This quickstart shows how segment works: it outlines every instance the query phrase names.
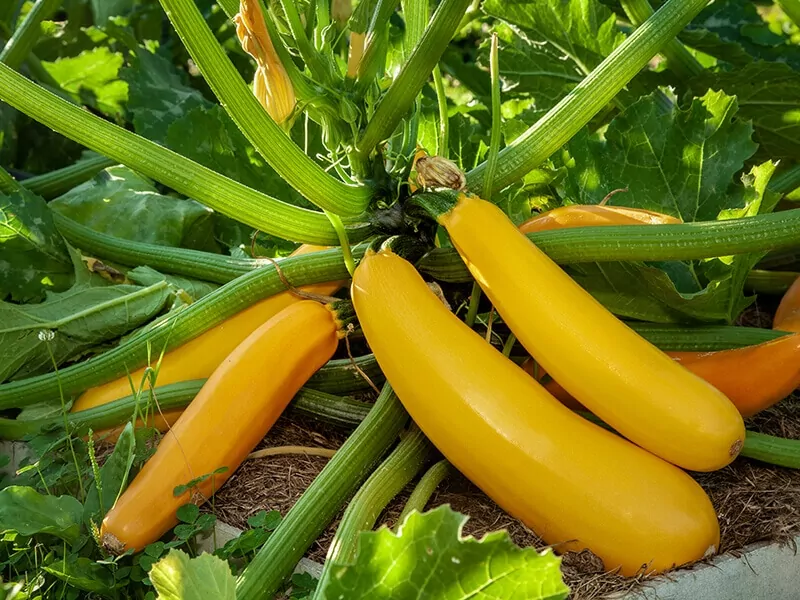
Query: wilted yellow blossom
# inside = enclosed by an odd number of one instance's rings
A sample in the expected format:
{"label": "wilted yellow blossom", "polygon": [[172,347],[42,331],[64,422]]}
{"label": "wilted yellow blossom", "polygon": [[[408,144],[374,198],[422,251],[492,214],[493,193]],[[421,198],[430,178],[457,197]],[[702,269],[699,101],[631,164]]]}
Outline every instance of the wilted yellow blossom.
{"label": "wilted yellow blossom", "polygon": [[240,0],[240,11],[234,18],[238,37],[244,50],[256,60],[257,68],[254,79],[253,90],[256,97],[275,122],[282,123],[292,114],[296,101],[292,83],[277,54],[269,35],[259,0]]}
{"label": "wilted yellow blossom", "polygon": [[442,157],[421,155],[417,154],[415,164],[415,168],[417,172],[416,182],[419,187],[424,188],[448,188],[461,191],[466,190],[466,178],[464,174],[454,162]]}

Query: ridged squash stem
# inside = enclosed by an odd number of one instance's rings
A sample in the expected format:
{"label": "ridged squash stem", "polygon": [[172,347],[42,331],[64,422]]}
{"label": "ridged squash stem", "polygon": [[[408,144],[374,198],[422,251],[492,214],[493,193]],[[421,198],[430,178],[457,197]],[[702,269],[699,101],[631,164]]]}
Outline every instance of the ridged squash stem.
{"label": "ridged squash stem", "polygon": [[316,590],[312,600],[324,600],[325,591],[335,565],[352,561],[356,552],[359,533],[372,529],[381,513],[395,496],[406,487],[422,468],[434,451],[433,447],[419,428],[412,424],[411,429],[387,458],[372,474],[351,501],[346,510],[332,540]]}
{"label": "ridged squash stem", "polygon": [[[51,129],[91,149],[131,168],[185,195],[193,198],[218,211],[262,231],[290,240],[323,245],[338,245],[338,237],[323,213],[299,208],[276,199],[223,176],[162,146],[126,130],[86,111],[49,92],[0,63],[0,99]],[[264,118],[269,118],[250,93],[250,98]]]}
{"label": "ridged squash stem", "polygon": [[370,412],[290,510],[238,579],[236,590],[236,600],[266,600],[272,598],[310,546],[334,518],[348,498],[352,495],[393,443],[408,420],[408,415],[388,383],[383,389]]}
{"label": "ridged squash stem", "polygon": [[315,80],[321,83],[328,84],[331,80],[331,72],[326,66],[321,56],[313,46],[306,32],[299,13],[298,12],[295,0],[279,0],[283,10],[298,52],[301,58],[308,68]]}
{"label": "ridged squash stem", "polygon": [[43,174],[35,176],[20,182],[24,187],[47,200],[60,196],[80,184],[90,179],[102,170],[117,164],[117,162],[102,156],[93,156],[93,157],[81,160],[71,165]]}
{"label": "ridged squash stem", "polygon": [[755,293],[770,295],[780,295],[787,291],[800,275],[800,273],[791,271],[775,271],[752,269],[748,275],[745,282],[745,288]]}
{"label": "ridged squash stem", "polygon": [[[668,61],[668,66],[680,79],[687,80],[698,75],[705,69],[678,39],[672,39],[663,46],[660,52]],[[654,12],[648,0],[621,0],[621,4],[626,14],[634,26],[639,26],[652,16]]]}
{"label": "ridged squash stem", "polygon": [[400,528],[410,513],[415,511],[419,512],[423,512],[426,506],[436,489],[442,481],[455,472],[455,470],[447,460],[441,460],[429,468],[417,484],[408,499],[401,513],[396,522],[396,527]]}
{"label": "ridged squash stem", "polygon": [[41,22],[51,16],[61,6],[61,0],[36,0],[23,21],[17,28],[0,52],[0,62],[4,63],[14,70],[18,69],[26,59],[41,35]]}
{"label": "ridged squash stem", "polygon": [[372,188],[365,185],[352,186],[336,179],[326,172],[310,157],[305,154],[263,110],[216,39],[193,0],[159,0],[190,54],[225,109],[256,149],[275,170],[283,178],[307,199],[319,207],[344,216],[356,216],[364,212],[373,196]]}
{"label": "ridged squash stem", "polygon": [[359,155],[366,159],[377,145],[391,135],[400,121],[408,112],[450,41],[462,17],[470,3],[470,0],[443,0],[439,5],[421,39],[380,102],[357,145]]}
{"label": "ridged squash stem", "polygon": [[[97,385],[113,380],[145,365],[151,355],[159,355],[163,347],[167,350],[177,347],[219,324],[258,301],[286,290],[276,268],[272,265],[252,271],[217,289],[182,310],[168,314],[153,327],[147,329],[108,351],[58,371],[0,385],[0,408],[19,408],[43,401],[56,401],[62,393],[67,397]],[[284,259],[281,263],[282,273],[296,286],[343,280],[349,278],[342,259],[341,251],[337,249]]]}
{"label": "ridged squash stem", "polygon": [[486,163],[486,171],[483,181],[483,197],[490,202],[492,194],[495,189],[494,182],[501,140],[502,130],[501,107],[499,62],[498,37],[497,33],[492,33],[490,47],[490,70],[491,92],[491,126],[490,143]]}
{"label": "ridged squash stem", "polygon": [[[519,180],[559,149],[583,127],[619,93],[662,47],[676,36],[707,4],[707,0],[669,0],[649,19],[640,26],[578,85],[544,116],[501,152],[494,187],[501,189]],[[479,196],[482,190],[487,166],[485,162],[467,174],[468,188]]]}

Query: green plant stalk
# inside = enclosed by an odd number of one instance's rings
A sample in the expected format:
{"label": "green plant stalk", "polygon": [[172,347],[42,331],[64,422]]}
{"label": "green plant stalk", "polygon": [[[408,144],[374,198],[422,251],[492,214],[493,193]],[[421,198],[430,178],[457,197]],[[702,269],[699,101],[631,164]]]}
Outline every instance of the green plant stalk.
{"label": "green plant stalk", "polygon": [[[162,272],[224,284],[254,270],[272,264],[272,260],[239,258],[195,250],[169,247],[153,244],[126,240],[95,231],[53,210],[54,221],[59,231],[72,245],[98,257],[129,266],[147,265]],[[356,228],[349,231],[352,238],[361,239],[367,235],[369,228]]]}
{"label": "green plant stalk", "polygon": [[289,28],[301,58],[308,68],[314,78],[318,81],[326,84],[330,83],[330,72],[325,67],[320,56],[309,39],[304,28],[294,0],[280,0]]}
{"label": "green plant stalk", "polygon": [[289,511],[272,535],[239,577],[236,590],[236,600],[266,600],[272,598],[310,546],[334,518],[345,502],[354,492],[393,443],[409,417],[388,383],[367,416]]}
{"label": "green plant stalk", "polygon": [[290,407],[295,412],[324,422],[328,424],[347,429],[351,429],[365,419],[373,405],[368,403],[329,394],[303,387],[294,398]]}
{"label": "green plant stalk", "polygon": [[486,171],[483,184],[483,199],[491,201],[493,190],[495,174],[497,169],[498,154],[500,150],[501,132],[501,108],[498,37],[494,32],[491,37],[490,56],[491,105],[491,122],[490,145],[486,162]]}
{"label": "green plant stalk", "polygon": [[90,179],[101,171],[119,163],[103,156],[97,156],[76,162],[72,165],[43,174],[35,176],[20,182],[22,186],[34,193],[48,200],[59,196]]}
{"label": "green plant stalk", "polygon": [[423,467],[433,451],[433,447],[418,427],[413,424],[411,429],[387,458],[372,474],[360,489],[348,506],[332,540],[315,593],[311,600],[323,600],[326,588],[331,578],[331,571],[335,566],[351,562],[354,558],[360,532],[372,530],[380,514],[397,494],[405,488]]}
{"label": "green plant stalk", "polygon": [[[294,397],[290,406],[293,411],[335,426],[351,429],[364,420],[372,407],[372,404],[328,394],[303,387]],[[73,435],[86,435],[89,430],[96,432],[117,427],[130,420],[141,403],[141,399],[134,394],[82,411],[66,414],[67,421]],[[162,412],[186,408],[207,380],[199,379],[158,386],[152,391],[158,403],[158,409]],[[0,418],[0,439],[14,441],[30,436],[64,429],[62,416],[32,420],[20,420]]]}
{"label": "green plant stalk", "polygon": [[[672,39],[663,46],[660,53],[667,59],[669,68],[681,79],[687,80],[700,74],[705,69],[678,39]],[[654,12],[648,0],[621,0],[622,7],[633,25],[638,27],[652,16]]]}
{"label": "green plant stalk", "polygon": [[[800,247],[800,208],[768,214],[729,220],[678,224],[587,227],[536,232],[527,236],[555,262],[564,265],[586,262],[627,261],[692,260]],[[419,269],[439,280],[450,282],[466,282],[471,280],[465,265],[454,249],[436,247],[419,262]],[[422,194],[414,198],[430,195]]]}
{"label": "green plant stalk", "polygon": [[464,321],[469,327],[473,326],[476,320],[478,312],[480,301],[482,294],[482,289],[478,283],[474,280],[469,298],[468,311]]}
{"label": "green plant stalk", "polygon": [[370,389],[370,385],[358,371],[360,370],[376,385],[384,384],[385,378],[372,353],[352,359],[348,358],[331,360],[309,379],[305,386],[311,389],[330,394],[343,394]]}
{"label": "green plant stalk", "polygon": [[[97,432],[116,427],[130,420],[141,400],[133,394],[83,411],[66,413],[66,419],[72,434],[80,436],[85,435],[91,430]],[[28,436],[55,431],[64,431],[64,422],[61,415],[51,418],[28,420],[0,419],[0,440],[20,440]],[[161,411],[180,409],[188,405],[200,390],[206,380],[192,380],[156,387],[153,391]]]}
{"label": "green plant stalk", "polygon": [[[0,409],[25,407],[42,401],[57,401],[61,389],[66,397],[124,375],[147,364],[149,356],[159,354],[163,348],[170,350],[196,337],[258,301],[286,290],[274,266],[266,266],[246,274],[208,294],[184,309],[169,314],[160,321],[158,326],[145,330],[106,352],[58,371],[0,385]],[[282,273],[296,286],[347,279],[348,275],[338,248],[311,254],[286,258],[281,263]]]}
{"label": "green plant stalk", "polygon": [[376,111],[357,144],[358,153],[365,159],[380,142],[388,138],[411,107],[453,36],[459,23],[471,0],[443,0],[437,8],[422,38],[378,105]]}
{"label": "green plant stalk", "polygon": [[[519,180],[559,149],[608,104],[669,40],[673,39],[707,4],[707,0],[669,0],[649,19],[639,27],[576,87],[534,125],[501,152],[494,187],[501,189]],[[470,190],[480,195],[486,172],[486,162],[467,174],[467,182]]]}
{"label": "green plant stalk", "polygon": [[800,29],[800,0],[776,0],[777,4],[781,7],[784,12],[794,24],[796,26]]}
{"label": "green plant stalk", "polygon": [[768,185],[769,190],[775,192],[786,195],[800,186],[800,163],[791,166],[787,169],[772,177]]}
{"label": "green plant stalk", "polygon": [[37,0],[23,21],[15,31],[0,53],[0,61],[16,71],[25,61],[41,34],[41,22],[51,16],[61,6],[61,0]]}
{"label": "green plant stalk", "polygon": [[[364,212],[372,198],[373,189],[365,185],[351,186],[332,177],[300,149],[263,108],[245,83],[206,23],[194,0],[160,0],[161,4],[190,54],[224,108],[256,149],[275,170],[283,178],[307,199],[321,208],[342,216],[357,216]],[[278,218],[266,211],[272,220]]]}
{"label": "green plant stalk", "polygon": [[[400,0],[377,0],[377,2],[368,25],[365,29],[364,52],[358,66],[356,88],[357,92],[360,96],[374,81],[380,75],[379,70],[385,64],[386,52],[388,41],[388,22]],[[351,32],[361,33],[361,23],[356,23],[351,20]]]}
{"label": "green plant stalk", "polygon": [[446,94],[444,86],[443,77],[440,66],[437,64],[433,71],[433,77],[437,101],[439,117],[438,155],[444,158],[449,158],[449,113]]}
{"label": "green plant stalk", "polygon": [[336,232],[339,239],[339,244],[342,251],[344,263],[350,276],[352,277],[355,271],[356,266],[352,255],[351,248],[346,229],[340,217],[327,211],[324,211],[326,215],[329,219]]}
{"label": "green plant stalk", "polygon": [[800,468],[800,440],[788,439],[747,430],[744,446],[740,454],[745,457],[761,461],[768,464],[797,469]]}
{"label": "green plant stalk", "polygon": [[423,512],[434,492],[444,479],[456,471],[447,460],[441,460],[430,467],[420,480],[412,492],[396,522],[396,528],[400,529],[410,513],[415,512]]}
{"label": "green plant stalk", "polygon": [[217,4],[221,7],[228,17],[232,19],[238,12],[240,4],[238,0],[217,0]]}
{"label": "green plant stalk", "polygon": [[402,8],[405,25],[404,48],[404,59],[408,60],[414,49],[422,38],[430,15],[430,4],[429,0],[402,0]]}
{"label": "green plant stalk", "polygon": [[770,295],[781,295],[786,292],[789,288],[800,275],[800,273],[789,271],[772,271],[753,269],[748,275],[745,284],[745,288],[754,293]]}
{"label": "green plant stalk", "polygon": [[631,328],[651,343],[664,351],[714,351],[732,349],[764,343],[785,336],[787,332],[751,327],[743,327],[715,325],[693,326],[680,326],[633,322],[627,322]]}
{"label": "green plant stalk", "polygon": [[323,213],[298,208],[268,196],[221,175],[157,144],[102,119],[50,93],[4,65],[0,63],[0,99],[55,131],[115,161],[123,164],[216,210],[262,231],[291,240],[323,245],[338,245],[338,237]]}

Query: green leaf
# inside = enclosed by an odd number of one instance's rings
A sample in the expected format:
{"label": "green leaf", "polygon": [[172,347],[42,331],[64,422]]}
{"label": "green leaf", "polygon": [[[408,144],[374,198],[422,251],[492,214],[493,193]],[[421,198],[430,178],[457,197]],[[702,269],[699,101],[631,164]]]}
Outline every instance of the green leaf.
{"label": "green leaf", "polygon": [[611,122],[603,140],[589,138],[585,131],[573,138],[566,147],[569,156],[560,159],[568,174],[558,190],[570,203],[597,204],[613,189],[628,188],[627,192],[613,197],[610,203],[652,210],[680,217],[685,221],[714,220],[722,210],[734,207],[727,191],[735,175],[755,152],[756,146],[751,140],[752,128],[748,123],[732,120],[737,110],[736,98],[720,92],[709,92],[703,97],[694,99],[688,109],[663,112],[652,97],[646,97],[631,106]]}
{"label": "green leaf", "polygon": [[182,506],[177,509],[177,517],[181,522],[191,524],[195,522],[200,514],[200,510],[198,506],[194,504],[189,503]]}
{"label": "green leaf", "polygon": [[236,600],[235,579],[227,563],[213,555],[205,553],[190,559],[186,553],[172,549],[168,555],[157,563],[150,572],[149,576],[158,593],[159,600]]}
{"label": "green leaf", "polygon": [[[686,110],[660,111],[650,96],[631,106],[608,126],[604,139],[591,138],[584,132],[572,139],[556,162],[561,164],[567,176],[559,183],[559,192],[568,203],[597,204],[611,189],[628,188],[627,192],[614,195],[611,204],[652,210],[681,217],[686,222],[722,219],[771,211],[777,197],[766,192],[766,185],[774,170],[772,162],[757,167],[736,186],[734,178],[757,148],[750,139],[752,128],[748,123],[735,120],[736,99],[721,92],[709,92],[702,98],[695,98]],[[573,265],[567,270],[581,285],[618,315],[652,322],[711,321],[732,322],[753,299],[743,297],[744,278],[759,256],[744,256],[693,263],[610,263]]]}
{"label": "green leaf", "polygon": [[107,597],[113,597],[116,583],[113,573],[106,567],[88,558],[80,557],[70,557],[43,566],[44,571],[73,587],[83,591],[95,593]]}
{"label": "green leaf", "polygon": [[113,166],[99,173],[91,180],[84,183],[50,203],[50,208],[94,230],[124,239],[167,246],[205,249],[212,234],[211,211],[199,203],[159,194],[151,182],[124,166]]}
{"label": "green leaf", "polygon": [[352,565],[335,565],[328,587],[324,591],[324,597],[330,600],[344,598],[348,600],[401,598],[405,600],[427,599],[448,600],[464,599],[485,600],[500,598],[504,600],[553,600],[566,598],[569,590],[562,580],[560,572],[561,560],[548,550],[540,554],[533,548],[518,548],[503,530],[490,533],[480,540],[460,537],[467,518],[444,505],[424,514],[415,512],[408,516],[397,534],[385,527],[373,532],[362,532],[359,537],[358,553]]}
{"label": "green leaf", "polygon": [[97,108],[104,113],[113,117],[121,117],[123,113],[123,106],[127,99],[128,87],[126,83],[118,78],[118,73],[123,63],[123,55],[112,52],[108,47],[98,47],[71,58],[61,58],[53,62],[44,62],[43,66],[63,88],[84,104]]}
{"label": "green leaf", "polygon": [[39,304],[21,305],[0,301],[0,381],[25,377],[52,370],[54,360],[57,365],[102,342],[116,338],[147,322],[162,310],[170,296],[170,287],[160,282],[146,288],[130,285],[109,286],[99,277],[90,275],[81,265],[78,271],[78,279],[73,287],[65,292],[48,294],[46,300]]}
{"label": "green leaf", "polygon": [[11,486],[0,491],[0,531],[14,531],[22,535],[29,536],[40,534],[54,535],[70,543],[76,541],[79,536],[83,508],[80,502],[71,496],[53,496],[40,494],[31,487]]}
{"label": "green leaf", "polygon": [[134,462],[136,446],[133,425],[129,422],[125,426],[116,443],[113,451],[103,464],[99,471],[102,494],[102,500],[98,491],[97,482],[93,481],[87,493],[87,497],[84,507],[84,520],[93,519],[97,524],[111,510],[120,494],[124,491],[128,484],[130,472]]}
{"label": "green leaf", "polygon": [[155,141],[164,143],[169,125],[184,114],[199,106],[211,106],[209,102],[205,100],[200,92],[185,85],[175,68],[168,60],[143,48],[137,48],[132,66],[121,69],[119,78],[128,83],[128,110],[131,114],[136,133]]}
{"label": "green leaf", "polygon": [[748,0],[728,0],[712,3],[698,15],[680,38],[694,48],[717,58],[740,66],[755,60],[762,60],[786,63],[796,69],[800,68],[800,48],[792,44],[789,38],[773,28],[763,20],[755,3]]}
{"label": "green leaf", "polygon": [[131,11],[134,5],[134,0],[91,0],[91,4],[95,23],[102,25],[111,17],[119,15],[124,15]]}
{"label": "green leaf", "polygon": [[69,288],[73,280],[73,266],[65,243],[55,227],[52,216],[42,198],[26,190],[22,189],[9,195],[0,194],[0,300],[9,296],[18,301],[39,300],[46,290],[59,291]]}
{"label": "green leaf", "polygon": [[800,154],[800,72],[793,70],[786,64],[757,62],[735,71],[714,73],[706,72],[689,82],[692,89],[696,93],[709,89],[724,90],[727,94],[736,95],[739,108],[739,116],[744,119],[751,119],[755,128],[755,138],[764,154],[774,159],[783,158],[796,159]]}

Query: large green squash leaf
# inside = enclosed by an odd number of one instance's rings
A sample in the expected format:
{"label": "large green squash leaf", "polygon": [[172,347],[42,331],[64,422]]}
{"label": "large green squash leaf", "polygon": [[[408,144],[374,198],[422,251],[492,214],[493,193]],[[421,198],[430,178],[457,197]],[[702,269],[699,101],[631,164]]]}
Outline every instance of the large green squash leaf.
{"label": "large green squash leaf", "polygon": [[402,525],[398,534],[386,528],[360,534],[357,556],[353,564],[335,566],[328,586],[324,593],[325,599],[370,600],[467,600],[560,600],[566,598],[569,591],[560,574],[560,560],[550,550],[540,553],[533,548],[520,548],[513,544],[505,531],[490,533],[480,540],[461,537],[461,530],[468,517],[453,511],[446,505],[423,514],[413,512]]}
{"label": "large green squash leaf", "polygon": [[80,502],[71,496],[58,496],[42,495],[32,488],[23,486],[10,486],[0,491],[0,531],[13,531],[25,536],[40,534],[54,535],[70,543],[76,541],[79,535],[83,508]]}
{"label": "large green squash leaf", "polygon": [[6,195],[0,192],[0,300],[9,296],[17,301],[40,300],[46,290],[59,291],[69,288],[73,280],[73,266],[66,244],[56,229],[52,216],[42,198],[24,189]]}
{"label": "large green squash leaf", "polygon": [[206,553],[191,559],[187,554],[179,550],[172,549],[166,556],[153,566],[149,576],[158,593],[158,600],[236,600],[235,579],[227,563],[216,556]]}

